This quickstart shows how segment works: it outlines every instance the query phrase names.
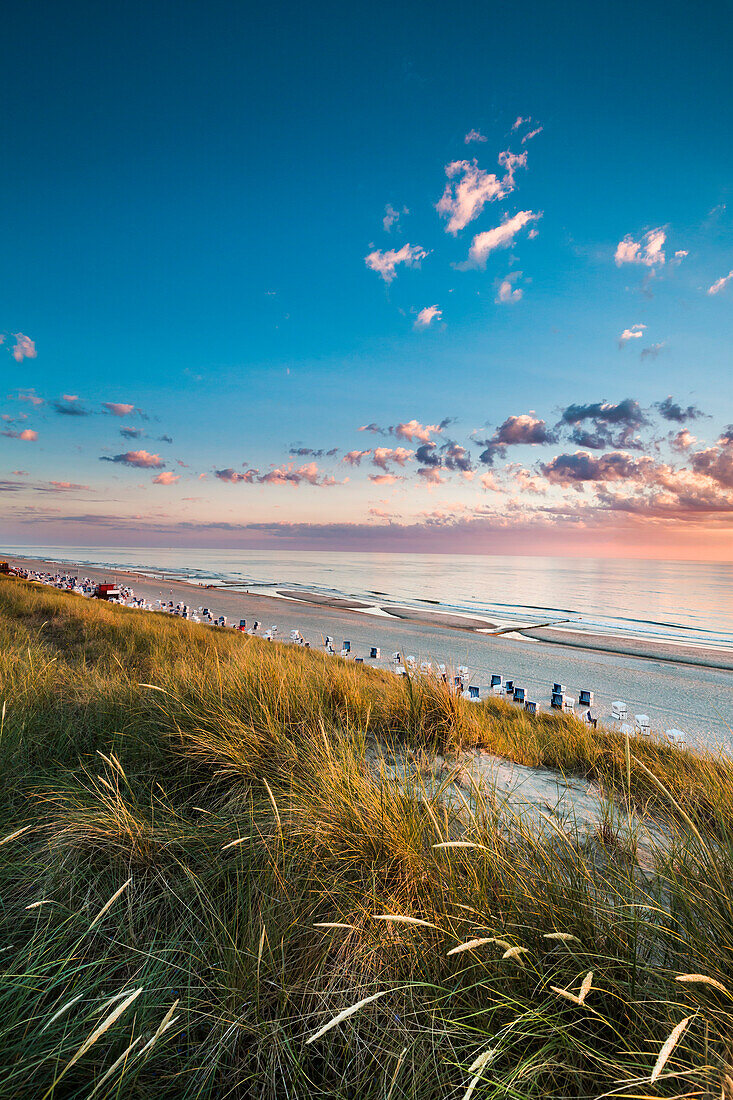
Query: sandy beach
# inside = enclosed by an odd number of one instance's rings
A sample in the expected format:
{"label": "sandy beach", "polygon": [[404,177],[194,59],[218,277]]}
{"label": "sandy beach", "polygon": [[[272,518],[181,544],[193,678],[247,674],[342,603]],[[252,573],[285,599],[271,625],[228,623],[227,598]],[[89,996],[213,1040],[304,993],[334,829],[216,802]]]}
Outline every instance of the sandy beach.
{"label": "sandy beach", "polygon": [[[352,655],[367,657],[371,646],[381,647],[381,665],[387,668],[393,651],[470,668],[470,681],[485,685],[493,672],[512,678],[543,706],[548,704],[552,682],[559,680],[576,699],[581,689],[593,689],[601,721],[608,717],[612,700],[625,700],[631,713],[649,713],[653,729],[680,728],[688,733],[691,743],[732,746],[731,723],[733,716],[733,659],[727,651],[620,640],[547,628],[493,635],[477,631],[479,621],[484,631],[490,624],[478,619],[457,629],[448,616],[418,611],[419,618],[396,618],[357,606],[350,609],[319,598],[307,603],[290,597],[267,596],[223,588],[205,588],[185,581],[154,579],[135,572],[84,567],[77,572],[96,581],[115,580],[129,585],[140,596],[209,607],[215,615],[225,615],[231,622],[260,620],[263,630],[277,624],[281,638],[287,638],[291,629],[298,629],[313,647],[321,646],[327,634],[333,637],[338,651],[344,638],[352,642]],[[9,561],[20,568],[56,571],[57,562],[9,557]],[[401,615],[412,609],[400,608]]]}

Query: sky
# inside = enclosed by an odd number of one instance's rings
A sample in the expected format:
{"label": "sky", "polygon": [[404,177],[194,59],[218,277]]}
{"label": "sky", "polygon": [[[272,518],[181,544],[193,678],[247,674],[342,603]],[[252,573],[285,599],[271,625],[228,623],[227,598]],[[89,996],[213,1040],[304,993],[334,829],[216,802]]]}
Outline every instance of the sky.
{"label": "sky", "polygon": [[70,2],[15,4],[5,13],[0,126],[6,161],[0,206],[3,303],[0,324],[0,537],[5,545],[168,546],[568,555],[733,560],[733,96],[729,93],[733,11],[729,2],[468,4],[154,2],[107,5]]}

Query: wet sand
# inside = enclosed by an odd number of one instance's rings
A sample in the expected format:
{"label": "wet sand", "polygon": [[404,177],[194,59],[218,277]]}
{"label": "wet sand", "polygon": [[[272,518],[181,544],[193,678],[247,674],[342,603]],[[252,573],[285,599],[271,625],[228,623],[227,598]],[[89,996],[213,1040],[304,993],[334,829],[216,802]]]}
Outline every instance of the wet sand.
{"label": "wet sand", "polygon": [[628,656],[646,657],[658,661],[667,661],[677,664],[686,664],[718,669],[733,671],[733,652],[711,648],[653,642],[639,639],[611,637],[610,636],[539,627],[535,628],[523,628],[517,632],[538,641],[588,650],[592,650]]}
{"label": "wet sand", "polygon": [[[494,635],[436,625],[432,616],[426,621],[404,620],[364,610],[353,610],[219,588],[207,588],[184,581],[160,580],[121,570],[79,567],[78,573],[96,581],[113,580],[129,584],[140,597],[187,602],[191,607],[208,606],[215,615],[224,614],[231,622],[260,620],[263,630],[277,623],[282,638],[287,638],[290,630],[298,628],[315,649],[328,634],[334,637],[337,650],[345,638],[352,642],[352,656],[367,656],[370,646],[381,646],[383,659],[375,663],[387,668],[392,651],[413,655],[419,660],[444,661],[448,666],[466,665],[470,670],[469,682],[486,685],[492,672],[512,678],[527,690],[527,697],[547,706],[553,681],[563,682],[576,699],[581,688],[594,690],[598,713],[603,721],[609,714],[612,700],[625,700],[630,713],[649,713],[654,729],[677,727],[689,733],[690,741],[711,746],[723,744],[730,749],[733,720],[733,673],[719,665],[721,651],[700,649],[693,656],[710,661],[705,665],[669,656],[663,644],[644,644],[644,653],[609,651],[607,638],[602,638],[603,647],[587,644],[592,635],[575,636],[566,631],[550,632],[549,628],[518,634]],[[12,565],[56,572],[58,563],[7,557]]]}

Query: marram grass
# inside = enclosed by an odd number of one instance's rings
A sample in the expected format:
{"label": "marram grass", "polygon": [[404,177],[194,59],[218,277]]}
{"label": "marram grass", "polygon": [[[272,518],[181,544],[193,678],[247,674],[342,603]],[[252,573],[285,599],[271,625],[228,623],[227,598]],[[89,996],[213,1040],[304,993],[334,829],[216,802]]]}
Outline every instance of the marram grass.
{"label": "marram grass", "polygon": [[[567,716],[530,717],[498,701],[468,705],[431,680],[399,678],[309,651],[91,601],[12,579],[0,582],[0,1097],[309,1098],[391,1100],[401,1098],[733,1097],[733,940],[733,770],[725,758],[676,750],[590,730]],[[488,793],[456,808],[419,787],[395,784],[369,765],[370,746],[396,742],[419,757],[478,745],[523,763],[551,766],[595,779],[619,807],[596,839],[540,838],[499,811]],[[642,868],[611,824],[627,807],[657,815],[665,843]]]}

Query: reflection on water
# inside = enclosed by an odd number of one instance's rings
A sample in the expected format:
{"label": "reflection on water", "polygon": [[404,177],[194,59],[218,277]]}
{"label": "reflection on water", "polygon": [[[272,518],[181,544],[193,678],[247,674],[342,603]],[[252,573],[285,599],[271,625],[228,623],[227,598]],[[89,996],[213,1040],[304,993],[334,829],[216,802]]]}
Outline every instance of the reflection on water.
{"label": "reflection on water", "polygon": [[323,592],[470,612],[510,623],[570,618],[567,628],[710,645],[733,647],[733,568],[732,564],[584,558],[316,552],[283,550],[255,551],[128,548],[6,547],[9,552],[89,565],[113,565],[159,573],[163,571],[201,581],[238,581],[257,591],[284,584]]}

